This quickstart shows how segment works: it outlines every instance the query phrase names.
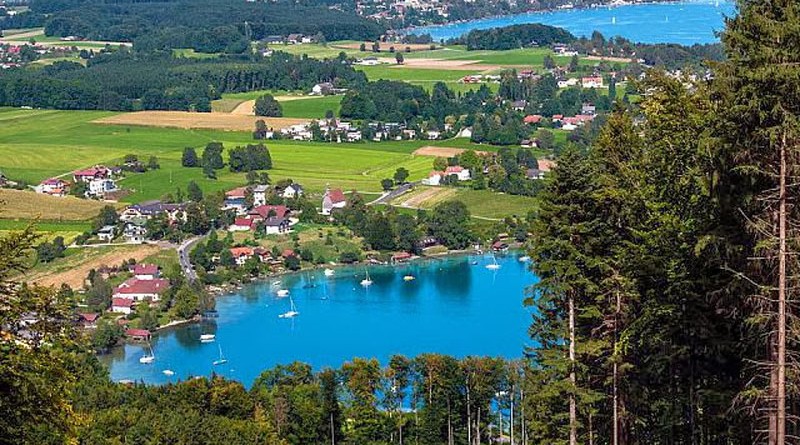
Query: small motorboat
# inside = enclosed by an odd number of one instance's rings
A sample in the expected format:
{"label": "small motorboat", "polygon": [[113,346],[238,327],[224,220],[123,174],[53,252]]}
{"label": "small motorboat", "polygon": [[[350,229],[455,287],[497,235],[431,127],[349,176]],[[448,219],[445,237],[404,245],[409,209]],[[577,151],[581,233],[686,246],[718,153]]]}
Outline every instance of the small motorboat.
{"label": "small motorboat", "polygon": [[279,289],[277,292],[277,296],[280,297],[285,297],[289,295],[289,290],[285,289]]}
{"label": "small motorboat", "polygon": [[415,280],[415,277],[412,275],[405,275],[403,278],[404,281],[411,281]]}
{"label": "small motorboat", "polygon": [[327,268],[324,271],[324,275],[327,277],[333,276],[335,273],[335,271],[333,269]]}
{"label": "small motorboat", "polygon": [[211,342],[215,340],[215,334],[201,334],[200,337],[200,341],[203,342]]}
{"label": "small motorboat", "polygon": [[163,370],[162,373],[167,376],[173,376],[175,374],[174,371],[167,369],[165,370]]}
{"label": "small motorboat", "polygon": [[517,259],[521,262],[526,262],[530,261],[530,256],[524,255],[525,256],[521,256]]}

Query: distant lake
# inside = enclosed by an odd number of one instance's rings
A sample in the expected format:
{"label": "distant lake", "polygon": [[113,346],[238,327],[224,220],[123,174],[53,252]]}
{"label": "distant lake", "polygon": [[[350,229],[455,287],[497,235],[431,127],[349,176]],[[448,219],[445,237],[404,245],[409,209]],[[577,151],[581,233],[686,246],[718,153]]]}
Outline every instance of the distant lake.
{"label": "distant lake", "polygon": [[[211,322],[179,328],[156,336],[153,343],[156,361],[148,366],[138,362],[145,349],[139,345],[125,345],[108,358],[112,380],[128,379],[158,384],[199,375],[208,377],[213,371],[248,385],[265,369],[297,360],[311,364],[316,369],[327,367],[337,368],[354,357],[376,358],[385,364],[393,353],[412,357],[425,352],[436,352],[455,356],[482,355],[519,358],[528,342],[527,328],[530,323],[530,309],[523,306],[524,291],[537,280],[515,253],[496,257],[501,269],[493,271],[486,268],[492,261],[492,256],[459,256],[421,261],[395,267],[383,266],[368,268],[373,285],[366,288],[358,284],[366,276],[364,267],[337,269],[335,277],[325,277],[321,270],[280,277],[280,288],[288,289],[300,315],[293,319],[279,319],[278,315],[289,310],[290,299],[276,297],[277,288],[268,282],[248,285],[236,294],[217,298],[218,318]],[[201,333],[216,333],[216,342],[203,344],[198,340]],[[218,366],[211,365],[219,356],[219,346],[229,363]],[[166,368],[175,372],[171,378],[162,373]],[[414,275],[415,281],[404,281],[404,275]]]}
{"label": "distant lake", "polygon": [[701,1],[685,1],[670,3],[658,3],[591,8],[528,13],[484,19],[460,23],[417,28],[410,32],[414,34],[431,34],[435,41],[445,40],[461,36],[474,29],[487,29],[527,23],[539,23],[564,28],[579,37],[584,36],[589,37],[595,30],[599,31],[606,37],[621,36],[635,42],[648,43],[677,43],[685,45],[712,43],[719,41],[714,32],[724,29],[723,16],[733,16],[736,10],[735,3],[728,1],[705,0]]}

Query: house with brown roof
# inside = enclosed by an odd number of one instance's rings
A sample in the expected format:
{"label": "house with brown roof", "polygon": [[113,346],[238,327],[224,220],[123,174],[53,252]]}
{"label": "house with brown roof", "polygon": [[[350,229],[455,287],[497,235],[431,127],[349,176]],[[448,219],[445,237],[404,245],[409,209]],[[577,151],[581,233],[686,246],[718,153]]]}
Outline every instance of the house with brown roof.
{"label": "house with brown roof", "polygon": [[149,341],[151,337],[150,331],[143,329],[128,329],[125,333],[128,338],[134,341]]}
{"label": "house with brown roof", "polygon": [[112,312],[125,314],[128,315],[133,311],[134,301],[130,299],[124,298],[112,298],[111,309]]}
{"label": "house with brown roof", "polygon": [[236,264],[240,266],[245,264],[249,259],[253,257],[254,253],[254,249],[249,247],[235,247],[229,249],[233,257]]}

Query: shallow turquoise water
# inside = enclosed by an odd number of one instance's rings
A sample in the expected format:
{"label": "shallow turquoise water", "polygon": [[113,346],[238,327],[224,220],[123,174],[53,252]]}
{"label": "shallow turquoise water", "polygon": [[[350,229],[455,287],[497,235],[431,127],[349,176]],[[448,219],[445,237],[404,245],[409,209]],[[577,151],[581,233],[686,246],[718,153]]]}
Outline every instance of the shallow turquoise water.
{"label": "shallow turquoise water", "polygon": [[521,14],[476,20],[468,22],[436,26],[416,28],[414,34],[431,34],[435,41],[458,37],[474,29],[486,29],[526,23],[540,23],[564,28],[578,36],[589,36],[596,30],[601,32],[605,37],[620,36],[636,42],[649,43],[676,43],[687,45],[718,42],[715,32],[724,29],[723,17],[735,15],[735,4],[729,1],[703,0],[680,1],[682,2],[627,5],[609,8],[595,8]]}
{"label": "shallow turquoise water", "polygon": [[[530,320],[530,310],[522,305],[526,289],[535,282],[535,277],[514,253],[497,258],[502,268],[493,272],[484,266],[492,262],[491,256],[462,256],[422,261],[396,267],[370,267],[369,272],[374,284],[366,289],[359,284],[365,273],[365,268],[338,269],[334,277],[328,279],[319,271],[281,277],[281,287],[289,289],[300,315],[293,319],[279,319],[278,315],[289,310],[289,298],[278,298],[271,283],[261,283],[247,286],[234,295],[219,297],[217,301],[219,316],[215,321],[176,329],[156,337],[153,342],[156,359],[155,364],[143,365],[138,360],[145,352],[140,345],[127,345],[111,356],[110,367],[112,380],[128,379],[157,384],[215,372],[249,385],[266,368],[296,360],[306,362],[318,369],[327,366],[337,368],[353,357],[376,358],[385,363],[392,354],[417,355],[424,352],[437,352],[455,356],[486,355],[514,358],[521,356],[528,341],[526,330]],[[204,344],[199,341],[200,333],[216,333],[217,342]],[[211,363],[219,357],[219,346],[228,362],[217,367]],[[171,378],[162,373],[166,368],[176,372]],[[403,275],[415,275],[415,281],[403,281]]]}

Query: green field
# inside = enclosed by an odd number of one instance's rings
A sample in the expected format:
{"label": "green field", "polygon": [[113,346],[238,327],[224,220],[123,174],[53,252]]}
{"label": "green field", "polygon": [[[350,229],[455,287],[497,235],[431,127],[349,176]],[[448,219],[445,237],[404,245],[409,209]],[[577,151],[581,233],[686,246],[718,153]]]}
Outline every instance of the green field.
{"label": "green field", "polygon": [[284,100],[280,101],[283,111],[283,117],[310,118],[322,119],[325,115],[326,111],[331,110],[336,115],[338,115],[342,98],[341,94],[334,96],[326,96],[311,98],[307,98],[291,100]]}
{"label": "green field", "polygon": [[[156,199],[179,188],[184,188],[193,179],[207,192],[229,189],[244,183],[244,175],[220,169],[217,180],[204,179],[201,169],[183,168],[180,164],[182,149],[187,146],[201,147],[211,140],[222,141],[227,148],[253,142],[249,133],[202,130],[188,130],[133,126],[95,125],[92,120],[112,114],[107,112],[96,112],[6,109],[0,109],[0,149],[5,155],[0,162],[0,170],[11,178],[36,183],[46,178],[66,174],[76,169],[100,163],[114,164],[127,154],[135,154],[144,159],[157,156],[162,168],[142,174],[132,174],[120,182],[121,186],[134,192],[124,199],[129,202]],[[370,192],[380,192],[380,179],[391,176],[396,168],[402,166],[410,170],[412,180],[424,177],[431,168],[431,158],[411,156],[414,150],[424,145],[442,145],[475,146],[465,141],[411,141],[380,143],[336,144],[284,141],[268,142],[275,166],[269,173],[273,179],[291,178],[303,184],[312,192],[319,192],[327,186]]]}

